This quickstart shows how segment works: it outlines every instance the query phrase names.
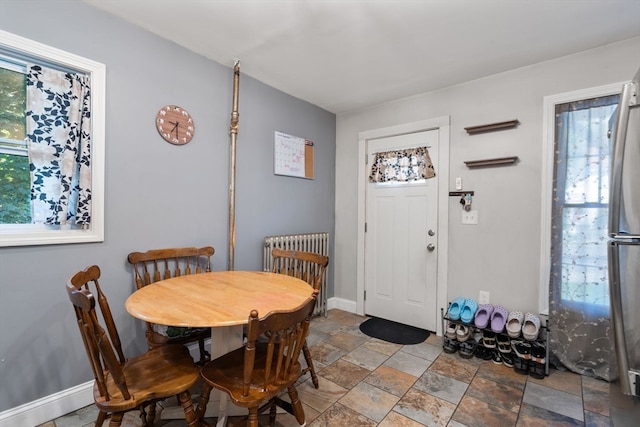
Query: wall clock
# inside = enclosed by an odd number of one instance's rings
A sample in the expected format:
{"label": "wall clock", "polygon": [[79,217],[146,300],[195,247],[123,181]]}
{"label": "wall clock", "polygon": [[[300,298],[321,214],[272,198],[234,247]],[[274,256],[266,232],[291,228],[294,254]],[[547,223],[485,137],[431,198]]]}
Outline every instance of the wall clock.
{"label": "wall clock", "polygon": [[195,124],[190,114],[184,109],[175,105],[166,105],[159,110],[156,117],[156,127],[161,137],[166,141],[175,145],[184,145],[191,141],[195,132]]}

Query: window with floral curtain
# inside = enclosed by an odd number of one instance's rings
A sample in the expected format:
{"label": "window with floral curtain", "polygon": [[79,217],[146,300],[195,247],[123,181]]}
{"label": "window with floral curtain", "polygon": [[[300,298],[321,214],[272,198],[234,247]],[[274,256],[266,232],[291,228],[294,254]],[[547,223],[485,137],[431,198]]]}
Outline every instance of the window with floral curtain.
{"label": "window with floral curtain", "polygon": [[27,127],[28,151],[31,173],[31,199],[33,223],[56,225],[74,224],[78,226],[88,225],[91,221],[91,122],[90,117],[91,93],[88,76],[46,68],[40,65],[28,64],[27,83]]}
{"label": "window with floral curtain", "polygon": [[610,148],[607,135],[610,118],[616,108],[619,96],[613,95],[556,105],[556,127],[551,242],[551,268],[549,304],[549,322],[551,341],[552,363],[584,375],[609,380],[616,374],[616,366],[610,366],[612,332],[610,322],[607,265],[607,232]]}
{"label": "window with floral curtain", "polygon": [[398,182],[407,182],[418,181],[432,178],[436,176],[433,164],[430,158],[427,147],[418,147],[409,149],[375,153],[370,175],[368,180],[373,183]]}

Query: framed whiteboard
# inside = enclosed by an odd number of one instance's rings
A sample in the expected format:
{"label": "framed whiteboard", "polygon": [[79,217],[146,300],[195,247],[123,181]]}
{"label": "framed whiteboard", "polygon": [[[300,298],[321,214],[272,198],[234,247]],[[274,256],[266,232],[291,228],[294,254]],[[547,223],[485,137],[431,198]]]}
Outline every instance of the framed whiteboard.
{"label": "framed whiteboard", "polygon": [[313,158],[314,150],[314,145],[313,141],[295,136],[289,135],[282,132],[276,131],[274,139],[274,174],[288,176],[310,179],[314,178]]}

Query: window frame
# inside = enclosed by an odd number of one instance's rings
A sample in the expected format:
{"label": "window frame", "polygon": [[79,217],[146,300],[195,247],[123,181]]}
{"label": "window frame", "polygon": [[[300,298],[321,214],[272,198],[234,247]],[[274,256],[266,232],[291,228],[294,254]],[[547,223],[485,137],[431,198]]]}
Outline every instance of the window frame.
{"label": "window frame", "polygon": [[621,82],[547,96],[543,97],[543,120],[542,163],[541,174],[542,178],[541,217],[540,277],[539,290],[539,312],[544,315],[549,315],[549,284],[551,265],[551,237],[554,160],[555,134],[555,108],[557,104],[561,104],[598,97],[619,94],[625,82]]}
{"label": "window frame", "polygon": [[92,123],[92,165],[91,176],[92,206],[91,227],[84,229],[72,229],[68,227],[54,229],[42,224],[0,224],[0,247],[98,242],[104,241],[104,197],[105,167],[105,127],[106,105],[106,68],[104,64],[1,30],[0,31],[0,47],[16,54],[32,58],[35,62],[40,61],[45,65],[49,64],[85,73],[91,77],[92,93],[91,105]]}

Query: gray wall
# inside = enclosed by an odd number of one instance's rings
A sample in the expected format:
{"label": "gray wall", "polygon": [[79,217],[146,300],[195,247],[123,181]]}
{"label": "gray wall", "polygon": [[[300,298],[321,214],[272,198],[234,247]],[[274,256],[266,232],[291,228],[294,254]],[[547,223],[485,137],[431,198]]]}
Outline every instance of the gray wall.
{"label": "gray wall", "polygon": [[[146,348],[142,325],[124,311],[124,301],[134,288],[131,271],[125,259],[130,251],[171,246],[212,244],[216,248],[213,269],[227,269],[229,142],[228,130],[232,98],[232,63],[220,65],[78,1],[34,1],[0,0],[0,25],[1,29],[107,64],[105,239],[104,243],[0,248],[0,412],[91,380],[91,374],[64,287],[66,280],[75,272],[95,263],[101,266],[104,287],[121,333],[125,353],[133,354]],[[241,75],[240,84],[240,125],[238,139],[235,269],[261,269],[262,237],[269,234],[334,231],[335,115]],[[273,141],[275,129],[315,141],[315,181],[273,175]],[[189,110],[196,123],[196,135],[188,145],[179,147],[163,142],[153,126],[156,112],[164,104],[177,104]]]}
{"label": "gray wall", "polygon": [[[462,225],[459,198],[450,197],[448,208],[449,231],[447,301],[459,296],[477,298],[480,290],[490,291],[492,303],[505,305],[510,310],[538,312],[539,290],[541,279],[540,242],[542,234],[550,231],[541,229],[543,102],[547,96],[631,80],[640,65],[640,37],[479,79],[444,89],[407,98],[359,111],[337,115],[337,130],[336,181],[341,183],[336,187],[335,298],[348,301],[356,301],[356,273],[354,268],[357,258],[357,183],[362,177],[357,176],[359,132],[448,115],[450,119],[450,164],[448,181],[450,190],[455,190],[455,177],[462,177],[464,189],[475,191],[472,207],[478,211],[479,225]],[[465,132],[464,127],[500,122],[517,118],[521,124],[514,129],[471,136]],[[466,168],[465,161],[514,156],[520,157],[518,163],[512,166],[472,169]]]}

